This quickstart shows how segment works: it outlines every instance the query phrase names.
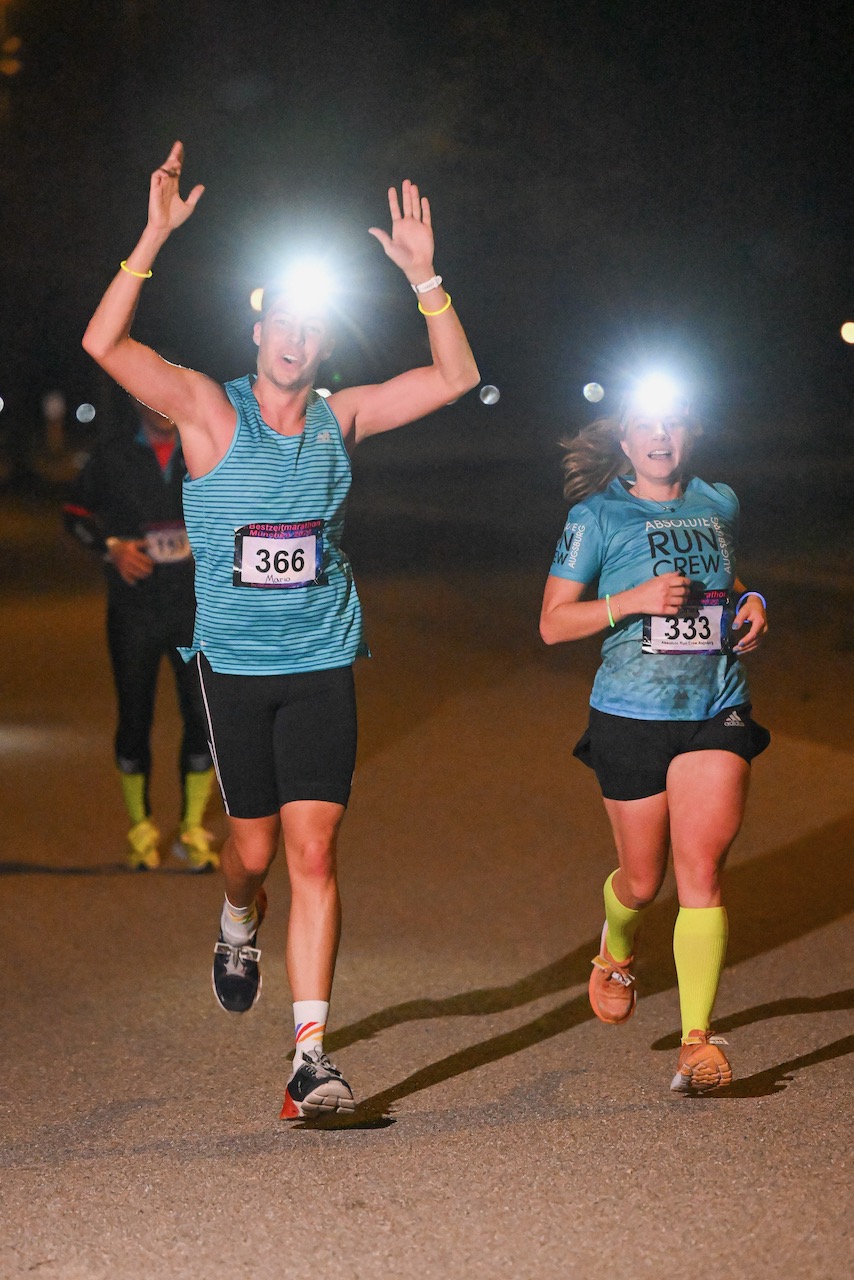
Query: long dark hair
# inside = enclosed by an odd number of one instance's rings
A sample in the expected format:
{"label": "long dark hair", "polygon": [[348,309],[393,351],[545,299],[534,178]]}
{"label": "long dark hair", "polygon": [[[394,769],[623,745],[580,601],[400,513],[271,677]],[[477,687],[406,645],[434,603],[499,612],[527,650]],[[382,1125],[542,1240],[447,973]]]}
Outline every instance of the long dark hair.
{"label": "long dark hair", "polygon": [[[563,458],[564,480],[564,497],[573,505],[606,488],[617,476],[631,473],[632,466],[621,445],[627,420],[612,416],[598,419],[581,429],[575,436],[562,439],[559,444],[565,451]],[[685,415],[684,420],[689,429],[689,439],[693,442],[703,431],[698,419]]]}

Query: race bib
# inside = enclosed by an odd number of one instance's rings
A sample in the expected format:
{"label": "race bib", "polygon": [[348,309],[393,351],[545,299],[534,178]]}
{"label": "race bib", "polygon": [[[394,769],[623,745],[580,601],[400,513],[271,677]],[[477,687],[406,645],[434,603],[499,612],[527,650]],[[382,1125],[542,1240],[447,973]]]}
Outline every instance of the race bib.
{"label": "race bib", "polygon": [[727,608],[728,593],[724,590],[707,591],[698,601],[690,602],[678,615],[671,617],[644,615],[643,626],[642,652],[654,654],[718,654],[729,650],[728,635],[729,612]]}
{"label": "race bib", "polygon": [[180,521],[149,526],[144,530],[145,549],[151,560],[157,564],[173,564],[189,559],[191,555],[191,549],[185,526]]}
{"label": "race bib", "polygon": [[322,519],[288,523],[251,523],[235,529],[233,585],[261,588],[300,588],[320,583],[323,558]]}

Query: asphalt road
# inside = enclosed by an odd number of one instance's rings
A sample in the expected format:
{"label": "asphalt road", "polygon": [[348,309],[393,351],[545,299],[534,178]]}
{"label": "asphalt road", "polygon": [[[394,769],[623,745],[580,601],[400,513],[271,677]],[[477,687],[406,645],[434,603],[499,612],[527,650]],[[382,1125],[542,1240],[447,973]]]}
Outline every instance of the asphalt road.
{"label": "asphalt road", "polygon": [[[583,723],[597,644],[547,651],[535,635],[539,594],[563,513],[556,482],[507,462],[491,467],[396,471],[379,451],[361,470],[349,538],[375,657],[358,668],[362,736],[355,790],[341,843],[345,928],[327,1043],[363,1103],[347,1125],[289,1127],[277,1119],[289,1066],[290,1008],[282,958],[288,889],[281,864],[271,873],[262,1001],[244,1020],[223,1015],[210,992],[209,971],[222,891],[218,877],[191,877],[169,862],[159,874],[128,875],[121,862],[125,824],[111,761],[112,709],[98,569],[63,538],[49,502],[7,502],[0,520],[5,586],[0,621],[3,668],[0,757],[3,808],[0,874],[4,947],[0,1276],[100,1280],[323,1276],[329,1280],[606,1276],[839,1277],[850,1270],[850,1105],[852,1032],[851,853],[854,828],[850,553],[832,531],[819,538],[807,513],[792,527],[791,504],[749,479],[759,515],[746,568],[750,582],[770,586],[772,637],[751,665],[756,715],[774,731],[773,747],[756,763],[749,812],[727,876],[732,941],[716,1021],[729,1042],[736,1080],[712,1098],[685,1101],[668,1093],[678,1043],[678,1008],[670,940],[676,905],[669,881],[643,932],[637,1015],[622,1029],[598,1025],[586,1005],[586,981],[601,922],[601,885],[614,860],[595,780],[569,754]],[[164,670],[155,738],[154,814],[167,832],[178,820],[176,704]],[[831,525],[836,511],[826,476],[813,497]]]}

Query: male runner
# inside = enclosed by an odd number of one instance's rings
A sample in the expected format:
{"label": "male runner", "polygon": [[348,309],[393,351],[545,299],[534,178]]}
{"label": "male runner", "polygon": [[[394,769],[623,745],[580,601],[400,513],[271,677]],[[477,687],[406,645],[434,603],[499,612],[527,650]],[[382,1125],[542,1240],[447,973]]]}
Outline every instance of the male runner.
{"label": "male runner", "polygon": [[206,702],[213,753],[230,827],[221,855],[226,894],[213,969],[214,990],[223,1009],[243,1013],[255,1004],[261,984],[256,936],[267,906],[263,885],[282,832],[292,892],[286,959],[294,1006],[296,1051],[281,1116],[288,1118],[354,1109],[352,1090],[322,1050],[340,929],[340,905],[336,875],[336,840],[350,792],[357,737],[351,663],[363,649],[360,608],[340,539],[350,478],[349,453],[362,439],[421,418],[475,387],[479,375],[463,329],[435,272],[429,203],[408,180],[388,193],[393,230],[369,229],[414,289],[426,323],[433,362],[381,384],[347,388],[324,400],[313,391],[313,378],[334,345],[326,314],[284,291],[267,298],[253,337],[258,348],[257,374],[222,386],[202,374],[170,364],[129,335],[143,282],[167,237],[191,215],[204,189],[197,185],[184,201],[178,192],[184,147],[176,142],[163,166],[151,176],[148,223],[137,245],[110,284],[87,329],[83,346],[115,380],[177,424],[189,473],[185,489],[185,517],[196,561],[197,620],[192,649]]}

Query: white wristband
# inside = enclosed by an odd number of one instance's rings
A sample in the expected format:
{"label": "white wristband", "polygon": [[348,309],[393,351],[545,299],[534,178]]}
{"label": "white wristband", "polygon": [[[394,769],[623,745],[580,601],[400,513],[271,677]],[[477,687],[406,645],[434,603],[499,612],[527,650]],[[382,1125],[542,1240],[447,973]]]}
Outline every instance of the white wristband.
{"label": "white wristband", "polygon": [[442,277],[438,275],[434,275],[433,277],[419,284],[411,284],[413,290],[417,295],[421,295],[439,287],[442,283]]}

